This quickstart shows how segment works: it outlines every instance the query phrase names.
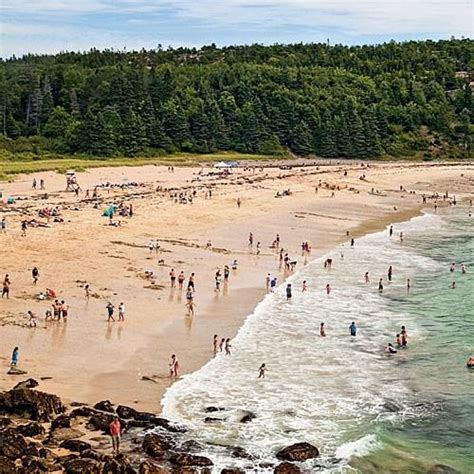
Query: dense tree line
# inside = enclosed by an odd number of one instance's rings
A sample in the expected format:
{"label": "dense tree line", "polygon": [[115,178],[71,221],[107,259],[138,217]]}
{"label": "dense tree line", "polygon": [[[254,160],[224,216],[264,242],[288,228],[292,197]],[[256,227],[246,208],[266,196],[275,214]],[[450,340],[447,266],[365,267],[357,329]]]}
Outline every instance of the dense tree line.
{"label": "dense tree line", "polygon": [[429,153],[468,155],[472,150],[472,125],[474,118],[472,83],[474,41],[466,39],[453,41],[391,43],[374,46],[349,47],[308,44],[263,46],[259,45],[218,48],[213,45],[197,49],[175,49],[132,52],[107,50],[51,55],[31,55],[0,61],[0,129],[5,137],[1,142],[2,146],[15,150],[47,150],[62,153],[82,153],[106,156],[120,154],[128,156],[177,151],[204,153],[220,150],[233,150],[252,153],[277,154],[289,150],[298,155],[316,154],[321,156],[358,158],[410,154],[419,150]]}

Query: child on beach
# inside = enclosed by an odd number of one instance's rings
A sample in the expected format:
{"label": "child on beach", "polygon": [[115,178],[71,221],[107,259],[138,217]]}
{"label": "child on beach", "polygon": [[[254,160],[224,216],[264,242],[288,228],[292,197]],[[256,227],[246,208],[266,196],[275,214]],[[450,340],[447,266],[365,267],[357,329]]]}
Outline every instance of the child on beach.
{"label": "child on beach", "polygon": [[35,313],[34,313],[30,310],[29,309],[27,313],[29,317],[29,326],[32,327],[37,327],[37,322]]}

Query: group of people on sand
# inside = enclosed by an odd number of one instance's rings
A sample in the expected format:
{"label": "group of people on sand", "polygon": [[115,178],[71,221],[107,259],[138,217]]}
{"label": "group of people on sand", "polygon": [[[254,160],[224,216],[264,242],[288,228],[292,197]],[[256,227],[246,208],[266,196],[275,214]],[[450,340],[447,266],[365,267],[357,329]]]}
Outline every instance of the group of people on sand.
{"label": "group of people on sand", "polygon": [[[109,301],[106,306],[107,314],[107,322],[114,322],[116,321],[114,317],[115,312],[115,308],[114,304],[110,301]],[[120,302],[117,309],[118,313],[118,321],[125,321],[125,304],[122,302]]]}

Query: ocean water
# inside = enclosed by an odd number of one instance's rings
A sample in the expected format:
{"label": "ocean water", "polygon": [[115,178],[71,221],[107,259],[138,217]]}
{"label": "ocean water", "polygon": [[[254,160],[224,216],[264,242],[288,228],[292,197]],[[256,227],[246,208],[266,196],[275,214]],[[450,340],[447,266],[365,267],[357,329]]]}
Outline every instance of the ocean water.
{"label": "ocean water", "polygon": [[[427,472],[435,463],[446,464],[464,473],[474,472],[474,371],[464,367],[468,356],[474,353],[474,218],[468,217],[466,208],[459,207],[444,214],[427,214],[395,226],[394,236],[390,239],[387,230],[358,239],[352,249],[346,245],[310,262],[287,280],[293,284],[293,299],[287,303],[284,284],[273,294],[268,294],[247,319],[232,342],[232,356],[219,354],[197,372],[187,375],[168,390],[163,400],[163,415],[190,427],[188,437],[207,444],[203,454],[213,459],[216,473],[224,467],[237,466],[249,472],[274,472],[265,463],[275,463],[275,452],[293,442],[306,441],[320,448],[320,458],[299,465],[306,472]],[[393,342],[402,325],[408,330],[408,347],[392,356],[383,352],[387,342]],[[252,461],[231,457],[228,446],[240,446],[254,457]],[[257,416],[251,422],[243,424],[238,421],[248,410]],[[260,363],[266,363],[268,370],[266,379],[257,379]],[[350,338],[349,325],[354,320],[358,328],[357,338]],[[385,291],[380,295],[377,288],[379,277],[384,277]],[[204,423],[205,416],[223,418],[222,422]],[[332,270],[323,269],[323,261],[332,256]],[[319,337],[319,325],[324,320],[327,337]],[[393,281],[387,283],[388,266],[393,265]],[[209,406],[223,408],[217,413],[205,413]],[[301,292],[303,279],[308,281],[309,291]],[[330,296],[324,292],[327,282],[333,287]],[[461,275],[460,262],[467,266],[468,272]],[[451,261],[457,264],[454,273],[448,269]],[[363,282],[366,270],[370,276],[370,284]],[[405,287],[408,277],[411,281],[410,291]],[[449,288],[451,281],[456,281],[456,289]],[[405,234],[403,243],[398,237],[401,231]]]}

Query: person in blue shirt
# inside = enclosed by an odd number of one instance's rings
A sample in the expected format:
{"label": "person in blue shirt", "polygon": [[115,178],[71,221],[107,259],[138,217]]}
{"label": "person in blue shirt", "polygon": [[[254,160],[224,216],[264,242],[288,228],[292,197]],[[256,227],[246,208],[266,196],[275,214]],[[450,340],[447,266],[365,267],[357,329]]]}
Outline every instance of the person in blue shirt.
{"label": "person in blue shirt", "polygon": [[11,367],[16,367],[18,362],[19,356],[19,348],[17,347],[15,347],[12,354],[11,363]]}
{"label": "person in blue shirt", "polygon": [[352,322],[350,326],[349,325],[350,333],[350,334],[352,337],[356,337],[357,329],[355,322]]}

